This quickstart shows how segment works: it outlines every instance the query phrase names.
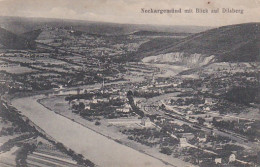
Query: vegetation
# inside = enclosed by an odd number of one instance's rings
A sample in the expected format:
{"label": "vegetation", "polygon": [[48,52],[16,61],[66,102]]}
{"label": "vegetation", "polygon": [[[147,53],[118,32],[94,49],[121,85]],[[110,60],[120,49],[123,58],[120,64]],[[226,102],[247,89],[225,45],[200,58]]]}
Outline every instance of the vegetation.
{"label": "vegetation", "polygon": [[25,143],[18,152],[16,158],[16,166],[19,167],[23,167],[27,166],[27,161],[26,163],[27,156],[28,154],[33,152],[35,150],[36,146],[33,144]]}
{"label": "vegetation", "polygon": [[0,147],[0,150],[5,152],[8,151],[15,146],[21,147],[17,155],[16,160],[16,164],[18,167],[22,167],[26,166],[26,159],[28,154],[33,152],[36,147],[34,144],[25,143],[22,141],[29,139],[34,138],[39,136],[42,137],[50,142],[55,146],[57,147],[57,149],[73,158],[73,160],[77,161],[78,164],[83,165],[90,167],[94,167],[95,165],[90,161],[84,158],[82,155],[78,154],[71,150],[68,150],[62,143],[58,143],[50,139],[44,134],[43,134],[38,131],[32,126],[29,124],[29,120],[24,120],[20,114],[12,108],[8,109],[3,106],[4,101],[1,101],[0,106],[1,110],[0,115],[1,113],[2,120],[9,121],[13,123],[13,125],[21,127],[20,128],[20,132],[24,132],[23,134],[13,139],[9,140]]}
{"label": "vegetation", "polygon": [[161,147],[161,148],[160,152],[167,155],[171,155],[172,154],[172,150],[170,148],[166,147]]}
{"label": "vegetation", "polygon": [[225,98],[230,101],[233,102],[240,104],[248,105],[253,102],[256,102],[256,97],[258,97],[259,92],[258,88],[246,87],[235,87],[226,93]]}
{"label": "vegetation", "polygon": [[[216,55],[218,60],[228,62],[228,61],[233,62],[244,62],[257,61],[257,57],[259,54],[259,49],[257,45],[260,39],[256,37],[259,31],[259,23],[247,23],[249,24],[231,25],[213,29],[203,32],[192,35],[178,41],[178,43],[171,45],[166,48],[160,49],[160,47],[149,54],[155,55],[174,52],[181,52],[185,51],[186,55],[197,53],[209,55]],[[162,43],[157,42],[157,45],[160,45]],[[230,48],[234,48],[230,52]],[[155,48],[158,46],[152,46]],[[190,40],[195,39],[197,40]]]}
{"label": "vegetation", "polygon": [[170,136],[167,132],[163,131],[159,131],[153,128],[138,129],[136,128],[134,129],[123,130],[122,133],[128,135],[128,139],[133,140],[140,143],[151,147],[155,146],[166,147],[172,147],[180,142],[176,139]]}
{"label": "vegetation", "polygon": [[96,103],[89,103],[90,109],[85,109],[85,104],[82,102],[81,102],[77,104],[72,104],[72,112],[78,114],[84,118],[91,121],[93,119],[99,119],[99,117],[103,117],[109,119],[117,118],[122,117],[127,117],[132,115],[136,115],[132,112],[128,112],[126,113],[116,109],[119,107],[124,107],[122,106],[126,103],[125,102],[118,98],[116,99],[111,99],[107,101],[102,101],[102,100]]}
{"label": "vegetation", "polygon": [[130,105],[131,105],[132,110],[137,114],[142,117],[144,117],[144,112],[142,111],[135,105],[133,96],[133,92],[132,91],[128,91],[127,93],[127,97]]}

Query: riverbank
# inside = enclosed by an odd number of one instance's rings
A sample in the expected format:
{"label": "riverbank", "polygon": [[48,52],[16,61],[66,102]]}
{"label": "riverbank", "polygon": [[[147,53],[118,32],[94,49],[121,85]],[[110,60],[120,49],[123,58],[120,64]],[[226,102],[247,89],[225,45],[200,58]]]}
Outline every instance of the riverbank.
{"label": "riverbank", "polygon": [[102,119],[98,121],[102,124],[98,126],[95,125],[95,121],[92,122],[87,120],[83,118],[79,115],[72,112],[67,101],[65,101],[65,96],[52,96],[54,97],[42,98],[44,99],[39,99],[38,102],[48,109],[58,114],[78,123],[85,127],[90,129],[106,137],[119,143],[134,149],[140,152],[148,155],[161,161],[166,164],[168,164],[172,166],[188,166],[192,164],[190,164],[181,160],[177,158],[160,153],[159,153],[157,148],[151,147],[146,146],[128,139],[128,136],[119,132],[120,130],[121,129],[115,126],[111,126],[108,122],[110,120]]}
{"label": "riverbank", "polygon": [[67,147],[72,149],[77,153],[87,157],[96,164],[102,166],[148,166],[152,167],[163,166],[168,166],[161,161],[152,157],[137,151],[124,145],[120,144],[85,127],[73,121],[55,113],[47,109],[37,102],[38,99],[45,97],[42,95],[38,96],[24,97],[25,98],[14,99],[11,101],[12,105],[20,111],[24,115],[34,122],[40,127],[48,134],[58,141],[62,143]]}
{"label": "riverbank", "polygon": [[[34,154],[35,149],[39,146],[37,142],[38,140],[41,141],[45,140],[48,144],[47,143],[48,147],[45,147],[45,151],[47,148],[47,155],[48,153],[48,148],[51,147],[57,151],[55,152],[60,154],[58,155],[64,155],[63,159],[58,158],[60,163],[62,163],[68,159],[76,165],[73,166],[83,166],[81,165],[92,167],[96,166],[92,162],[64,146],[62,143],[60,143],[50,136],[42,129],[29,119],[25,116],[21,114],[15,107],[9,106],[7,102],[1,99],[0,101],[1,115],[0,119],[2,123],[1,137],[0,160],[0,165],[6,162],[12,166],[31,166],[31,163],[37,163],[34,158],[27,161],[27,156]],[[49,163],[52,164],[55,160],[57,158],[55,154],[52,159]],[[8,160],[2,159],[6,154],[11,155],[8,156]],[[16,147],[15,152],[10,151]],[[9,127],[11,123],[12,128]],[[7,131],[3,129],[10,129]],[[43,145],[42,141],[40,145]],[[12,161],[11,159],[16,160]]]}

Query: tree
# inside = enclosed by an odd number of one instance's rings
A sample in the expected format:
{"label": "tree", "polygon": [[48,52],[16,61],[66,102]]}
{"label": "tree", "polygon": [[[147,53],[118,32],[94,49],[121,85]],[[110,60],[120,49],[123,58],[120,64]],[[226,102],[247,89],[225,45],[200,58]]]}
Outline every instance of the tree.
{"label": "tree", "polygon": [[163,103],[160,107],[162,108],[160,109],[165,109],[166,108],[164,104]]}
{"label": "tree", "polygon": [[170,148],[166,147],[162,147],[160,151],[162,153],[167,155],[171,155],[172,154],[172,150]]}
{"label": "tree", "polygon": [[132,96],[133,96],[133,93],[130,89],[127,93],[127,97]]}
{"label": "tree", "polygon": [[85,108],[85,104],[82,102],[80,102],[78,108],[80,110],[86,109]]}
{"label": "tree", "polygon": [[206,120],[200,117],[197,118],[197,119],[200,125],[203,125],[205,121]]}
{"label": "tree", "polygon": [[250,87],[235,87],[233,88],[225,94],[225,98],[230,101],[233,102],[248,105],[256,100],[257,94],[258,96],[259,88],[257,87],[254,88]]}

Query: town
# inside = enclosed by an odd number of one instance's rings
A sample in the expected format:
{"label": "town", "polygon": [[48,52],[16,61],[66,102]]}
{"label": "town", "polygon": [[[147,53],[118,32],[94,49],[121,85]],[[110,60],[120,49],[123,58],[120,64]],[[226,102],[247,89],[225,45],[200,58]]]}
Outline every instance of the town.
{"label": "town", "polygon": [[[48,166],[60,164],[64,166],[103,166],[114,158],[113,156],[100,156],[113,151],[113,155],[122,156],[115,150],[111,150],[108,143],[112,142],[114,148],[126,146],[121,154],[129,153],[128,149],[136,151],[135,155],[140,156],[148,155],[145,159],[164,164],[172,166],[258,166],[260,162],[260,136],[259,129],[260,123],[259,100],[259,62],[253,60],[247,61],[220,61],[216,54],[208,56],[204,53],[192,53],[187,56],[185,52],[178,52],[151,54],[147,56],[141,56],[145,46],[150,42],[155,40],[184,41],[189,38],[189,33],[169,34],[164,33],[141,35],[137,32],[124,35],[91,34],[66,26],[53,26],[43,25],[35,41],[37,49],[20,49],[12,48],[8,49],[3,46],[0,50],[0,91],[1,95],[0,166]],[[66,139],[81,136],[76,143]],[[93,140],[89,139],[84,143],[80,143],[94,135],[99,135]],[[127,161],[127,157],[123,157],[117,165]],[[77,146],[79,142],[82,147]]]}

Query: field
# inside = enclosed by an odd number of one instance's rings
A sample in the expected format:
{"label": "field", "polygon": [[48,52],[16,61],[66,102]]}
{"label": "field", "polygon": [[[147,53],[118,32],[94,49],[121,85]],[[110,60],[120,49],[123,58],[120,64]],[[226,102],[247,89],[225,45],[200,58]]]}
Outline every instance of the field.
{"label": "field", "polygon": [[0,67],[0,71],[4,71],[11,74],[22,74],[35,72],[38,70],[34,70],[26,67],[16,66],[12,66],[10,67]]}

